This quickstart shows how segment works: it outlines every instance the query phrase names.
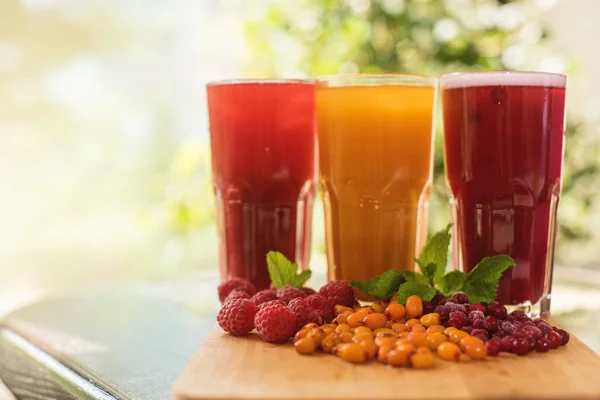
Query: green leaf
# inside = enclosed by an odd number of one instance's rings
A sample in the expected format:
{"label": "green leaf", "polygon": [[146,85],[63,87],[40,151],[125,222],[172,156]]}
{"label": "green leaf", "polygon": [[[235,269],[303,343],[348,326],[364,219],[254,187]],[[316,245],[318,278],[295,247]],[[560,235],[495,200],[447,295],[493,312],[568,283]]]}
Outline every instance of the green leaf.
{"label": "green leaf", "polygon": [[429,301],[434,297],[437,292],[435,288],[431,287],[429,284],[425,284],[420,282],[412,281],[402,283],[398,291],[398,303],[404,304],[410,295],[415,295],[419,296],[423,300]]}
{"label": "green leaf", "polygon": [[426,285],[430,285],[430,284],[426,276],[420,273],[412,271],[400,271],[403,276],[406,282],[412,282],[421,283]]}
{"label": "green leaf", "polygon": [[433,283],[439,283],[445,272],[448,259],[448,252],[451,239],[450,229],[453,224],[449,224],[445,229],[434,234],[426,243],[417,261],[422,269],[429,269],[428,264],[434,264],[436,267],[432,279]]}
{"label": "green leaf", "polygon": [[437,265],[433,263],[430,263],[426,265],[422,265],[420,260],[416,258],[415,259],[415,260],[420,267],[422,273],[430,284],[433,285],[434,281],[434,277],[437,270]]}
{"label": "green leaf", "polygon": [[298,269],[297,264],[293,263],[283,254],[279,252],[270,251],[266,257],[267,266],[271,280],[275,288],[279,289],[284,286],[289,285],[300,289],[306,281],[311,277],[311,271],[309,270],[304,271],[298,275],[297,273]]}
{"label": "green leaf", "polygon": [[447,297],[451,296],[454,292],[459,291],[463,285],[468,275],[461,271],[455,270],[444,275],[440,281],[438,285],[438,289],[443,295]]}
{"label": "green leaf", "polygon": [[484,258],[477,265],[467,276],[461,291],[466,293],[471,303],[486,302],[494,301],[496,297],[499,280],[505,270],[514,266],[515,262],[511,257],[504,255]]}
{"label": "green leaf", "polygon": [[400,284],[406,280],[402,271],[400,271],[393,269],[391,269],[375,277],[368,281],[350,281],[350,286],[355,288],[368,295],[381,299],[389,299],[397,290]]}

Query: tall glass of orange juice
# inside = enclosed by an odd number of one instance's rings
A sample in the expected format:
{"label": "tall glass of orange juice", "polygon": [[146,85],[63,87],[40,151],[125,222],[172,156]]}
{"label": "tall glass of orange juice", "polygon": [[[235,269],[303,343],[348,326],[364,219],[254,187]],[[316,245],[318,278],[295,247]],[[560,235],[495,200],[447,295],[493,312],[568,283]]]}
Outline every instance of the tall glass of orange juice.
{"label": "tall glass of orange juice", "polygon": [[367,280],[391,268],[402,270],[414,270],[414,260],[426,240],[429,196],[432,172],[436,79],[427,76],[350,74],[328,76],[317,79],[315,93],[317,126],[318,130],[321,192],[325,211],[328,279]]}

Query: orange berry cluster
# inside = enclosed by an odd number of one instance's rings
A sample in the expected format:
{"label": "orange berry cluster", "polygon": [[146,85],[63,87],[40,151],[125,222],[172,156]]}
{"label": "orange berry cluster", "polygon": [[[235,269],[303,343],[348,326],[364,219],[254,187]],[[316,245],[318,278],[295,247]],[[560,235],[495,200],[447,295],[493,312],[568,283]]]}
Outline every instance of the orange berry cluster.
{"label": "orange berry cluster", "polygon": [[395,296],[390,302],[378,301],[369,306],[346,307],[341,305],[334,306],[335,317],[331,324],[318,325],[314,323],[306,324],[294,337],[294,348],[300,354],[307,355],[312,354],[318,350],[336,355],[346,361],[354,363],[363,363],[373,360],[396,367],[430,368],[435,365],[436,358],[434,352],[440,358],[450,361],[458,361],[463,353],[472,359],[483,359],[487,354],[485,345],[482,340],[454,327],[445,328],[442,324],[440,315],[436,313],[423,314],[423,302],[419,296],[410,296],[404,304],[399,304]]}

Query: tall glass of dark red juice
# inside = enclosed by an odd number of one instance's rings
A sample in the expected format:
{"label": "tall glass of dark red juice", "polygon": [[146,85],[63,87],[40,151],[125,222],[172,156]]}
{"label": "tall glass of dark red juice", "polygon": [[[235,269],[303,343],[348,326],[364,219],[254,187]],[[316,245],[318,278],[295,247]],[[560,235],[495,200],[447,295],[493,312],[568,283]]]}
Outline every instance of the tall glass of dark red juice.
{"label": "tall glass of dark red juice", "polygon": [[270,285],[265,255],[271,250],[281,252],[290,259],[296,261],[301,269],[307,268],[309,263],[312,209],[315,193],[316,139],[314,123],[314,86],[312,82],[297,80],[240,80],[207,84],[212,161],[213,182],[216,202],[221,278],[241,277],[251,280],[260,291]]}
{"label": "tall glass of dark red juice", "polygon": [[496,300],[506,305],[521,307],[533,314],[545,314],[549,312],[555,237],[557,207],[561,189],[561,173],[563,161],[563,150],[566,77],[558,74],[512,72],[452,73],[441,78],[444,126],[445,165],[453,222],[455,266],[469,273],[482,258],[502,254],[510,255],[517,264],[502,275]]}

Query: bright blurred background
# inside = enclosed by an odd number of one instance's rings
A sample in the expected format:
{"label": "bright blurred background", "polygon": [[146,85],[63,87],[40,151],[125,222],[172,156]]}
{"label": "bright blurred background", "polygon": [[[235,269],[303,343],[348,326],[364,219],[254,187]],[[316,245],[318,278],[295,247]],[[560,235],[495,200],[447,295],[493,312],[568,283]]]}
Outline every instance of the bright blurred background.
{"label": "bright blurred background", "polygon": [[[600,308],[600,53],[595,51],[600,33],[600,1],[594,0],[247,0],[1,0],[0,13],[0,314],[40,297],[69,290],[86,290],[142,283],[157,285],[173,282],[194,282],[217,277],[217,246],[210,178],[205,83],[212,80],[242,77],[307,77],[340,72],[398,72],[437,75],[451,71],[509,69],[557,72],[569,74],[568,126],[563,197],[560,206],[560,227],[557,248],[553,309],[561,321],[600,351],[600,325],[591,318]],[[439,131],[430,231],[446,224],[449,218],[445,193]],[[316,208],[312,269],[324,271],[322,209]],[[197,297],[208,296],[206,286],[198,286]]]}

